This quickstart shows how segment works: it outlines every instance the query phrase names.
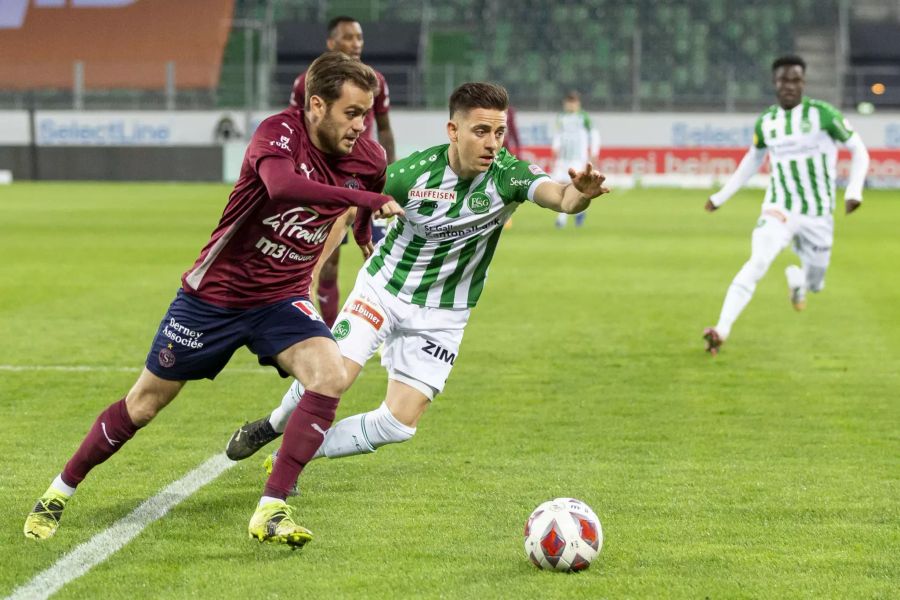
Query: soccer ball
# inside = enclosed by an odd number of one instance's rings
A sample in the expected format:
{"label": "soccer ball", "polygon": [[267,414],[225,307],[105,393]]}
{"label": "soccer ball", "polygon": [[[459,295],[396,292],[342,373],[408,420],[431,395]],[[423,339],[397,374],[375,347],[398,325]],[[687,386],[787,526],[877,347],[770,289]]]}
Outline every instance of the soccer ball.
{"label": "soccer ball", "polygon": [[586,569],[599,553],[602,546],[603,538],[600,521],[591,508],[579,500],[570,498],[558,498],[543,503],[534,510],[526,522],[524,534],[524,545],[526,557],[539,568],[560,571],[580,571]]}

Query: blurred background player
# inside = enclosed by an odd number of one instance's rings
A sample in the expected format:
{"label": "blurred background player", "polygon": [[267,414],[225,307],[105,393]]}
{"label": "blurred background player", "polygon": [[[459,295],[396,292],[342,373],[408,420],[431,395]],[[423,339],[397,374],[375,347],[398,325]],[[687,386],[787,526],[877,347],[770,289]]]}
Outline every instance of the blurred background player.
{"label": "blurred background player", "polygon": [[[600,142],[599,134],[593,126],[589,114],[582,109],[580,94],[576,91],[569,91],[563,99],[563,112],[557,116],[552,143],[552,152],[553,164],[551,176],[555,181],[567,181],[569,177],[568,173],[570,168],[583,168],[586,163],[594,161],[598,155]],[[556,219],[556,227],[561,228],[567,224],[568,214],[560,213]],[[575,226],[582,226],[586,213],[580,213],[575,216]]]}
{"label": "blurred background player", "polygon": [[[383,74],[375,70],[379,86],[372,109],[365,117],[365,135],[381,144],[385,151],[388,164],[395,161],[395,145],[389,117],[390,102],[388,85]],[[317,280],[313,280],[313,287],[323,319],[330,328],[333,324],[339,309],[339,295],[338,274],[340,251],[339,245],[323,262],[319,270]],[[347,16],[339,16],[330,20],[327,26],[326,49],[342,52],[360,61],[364,42],[362,26],[355,18]],[[305,78],[306,74],[302,73],[294,81],[290,102],[291,106],[302,107],[304,100]],[[385,220],[376,220],[372,230],[373,242],[377,243],[384,236]],[[355,216],[352,211],[347,217]]]}
{"label": "blurred background player", "polygon": [[758,281],[763,277],[778,254],[790,243],[801,261],[801,266],[791,265],[785,271],[792,304],[797,311],[805,309],[807,291],[818,292],[824,288],[824,278],[830,259],[833,236],[838,143],[844,144],[852,154],[852,166],[845,193],[845,210],[848,215],[860,206],[870,156],[860,137],[836,108],[825,102],[804,97],[806,64],[799,56],[785,56],[774,61],[772,69],[777,101],[756,120],[753,143],[735,172],[723,188],[708,199],[704,209],[714,212],[746,183],[762,166],[767,152],[770,156],[771,177],[763,202],[762,213],[752,235],[751,256],[735,277],[728,289],[717,325],[704,330],[707,351],[715,355],[730,333],[733,324],[751,299]]}

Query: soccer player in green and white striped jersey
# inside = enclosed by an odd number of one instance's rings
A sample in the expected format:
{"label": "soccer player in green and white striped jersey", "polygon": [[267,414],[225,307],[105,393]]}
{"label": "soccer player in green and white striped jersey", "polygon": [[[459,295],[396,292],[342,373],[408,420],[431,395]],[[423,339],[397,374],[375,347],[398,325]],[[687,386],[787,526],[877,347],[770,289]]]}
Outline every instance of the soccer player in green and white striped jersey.
{"label": "soccer player in green and white striped jersey", "polygon": [[[325,432],[323,443],[316,456],[337,457],[372,452],[382,445],[409,440],[415,432],[419,419],[435,396],[441,392],[458,355],[465,325],[483,290],[489,266],[505,223],[519,205],[529,200],[542,207],[572,215],[586,209],[593,198],[608,192],[603,177],[589,163],[580,170],[569,169],[569,184],[555,183],[537,166],[518,159],[502,148],[507,126],[508,95],[502,87],[482,82],[461,85],[450,98],[449,143],[416,153],[388,167],[385,191],[405,209],[364,265],[332,331],[342,353],[349,387],[383,342],[382,363],[389,375],[386,399],[378,409],[344,419]],[[281,433],[304,390],[295,381],[275,412],[236,431],[226,449],[232,459],[246,458]]]}
{"label": "soccer player in green and white striped jersey", "polygon": [[[582,109],[580,94],[575,90],[567,92],[563,100],[563,111],[557,115],[551,147],[553,156],[553,165],[550,175],[556,181],[567,181],[569,168],[578,167],[597,158],[599,152],[600,140],[598,131],[594,127],[588,113]],[[562,228],[567,224],[568,214],[558,213],[555,226]],[[584,212],[575,216],[575,227],[581,226],[586,216]]]}
{"label": "soccer player in green and white striped jersey", "polygon": [[868,153],[860,137],[836,108],[826,103],[803,96],[806,63],[796,55],[776,59],[772,66],[777,102],[756,120],[753,144],[735,172],[723,188],[708,199],[705,209],[713,212],[732,196],[762,165],[767,153],[770,159],[771,177],[763,202],[761,216],[753,233],[751,256],[735,277],[728,289],[717,325],[704,330],[707,351],[715,355],[730,333],[733,324],[750,300],[758,282],[765,274],[777,255],[792,242],[794,251],[800,258],[801,266],[791,265],[785,271],[792,303],[797,311],[806,308],[806,293],[822,291],[832,248],[836,187],[836,166],[839,143],[845,145],[852,153],[852,166],[845,193],[845,210],[848,215],[860,206],[864,181],[869,161]]}

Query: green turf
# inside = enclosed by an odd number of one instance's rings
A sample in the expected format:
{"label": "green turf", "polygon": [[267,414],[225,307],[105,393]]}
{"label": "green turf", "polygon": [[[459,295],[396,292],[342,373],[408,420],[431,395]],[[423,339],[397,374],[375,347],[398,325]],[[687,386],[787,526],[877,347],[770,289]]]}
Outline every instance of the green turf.
{"label": "green turf", "polygon": [[[824,294],[811,296],[808,311],[797,315],[789,305],[782,272],[793,255],[780,255],[716,360],[702,352],[701,330],[715,321],[728,283],[747,256],[761,193],[745,191],[714,215],[703,213],[703,191],[633,190],[597,202],[583,229],[555,230],[551,213],[525,206],[501,242],[481,304],[475,311],[448,387],[424,418],[413,441],[369,456],[313,463],[301,479],[300,518],[318,537],[301,553],[246,540],[246,526],[264,480],[259,459],[246,460],[184,502],[104,563],[62,589],[57,598],[235,597],[659,598],[896,597],[900,567],[900,374],[900,194],[870,191],[859,214],[837,217],[835,251]],[[270,409],[287,387],[272,371],[253,372],[254,357],[241,352],[216,382],[194,383],[123,451],[93,473],[70,504],[57,537],[45,543],[26,541],[20,531],[27,511],[77,445],[99,411],[126,392],[141,365],[157,323],[224,206],[227,188],[213,185],[15,184],[0,191],[0,365],[83,365],[136,368],[134,372],[0,371],[0,524],[0,594],[4,596],[223,447],[233,427]],[[578,576],[539,572],[523,557],[521,535],[531,508],[556,496],[575,496],[591,504],[603,522],[606,541],[597,563]],[[376,360],[343,400],[339,417],[376,407],[381,401],[386,379]],[[351,247],[343,257],[342,286],[348,292],[360,259]]]}

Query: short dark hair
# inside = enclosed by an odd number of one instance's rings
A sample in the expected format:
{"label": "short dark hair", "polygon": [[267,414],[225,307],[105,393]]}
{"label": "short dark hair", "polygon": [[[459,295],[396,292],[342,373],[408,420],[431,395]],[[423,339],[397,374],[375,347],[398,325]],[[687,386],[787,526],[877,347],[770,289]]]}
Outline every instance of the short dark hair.
{"label": "short dark hair", "polygon": [[330,20],[327,25],[327,33],[330,38],[333,34],[335,29],[342,23],[359,23],[359,21],[352,17],[344,15],[340,15],[342,16],[337,16]]}
{"label": "short dark hair", "polygon": [[800,57],[796,55],[786,55],[778,58],[772,63],[772,72],[783,66],[800,66],[805,74],[807,63]]}
{"label": "short dark hair", "polygon": [[314,95],[321,97],[329,106],[340,97],[344,82],[350,82],[362,89],[376,94],[379,86],[377,77],[373,69],[343,53],[336,51],[329,51],[321,55],[311,64],[306,73],[305,86],[305,107],[309,108],[309,99]]}
{"label": "short dark hair", "polygon": [[467,112],[472,109],[479,108],[502,110],[507,110],[509,106],[509,97],[505,88],[499,85],[485,82],[469,82],[461,85],[454,90],[449,100],[449,110],[451,119],[458,111]]}

